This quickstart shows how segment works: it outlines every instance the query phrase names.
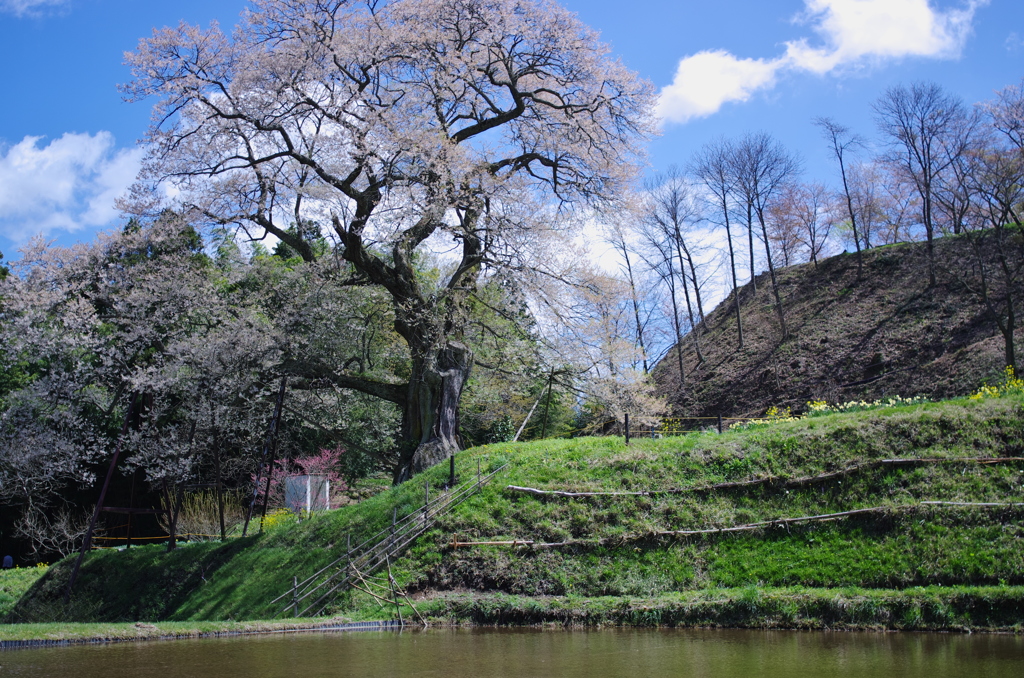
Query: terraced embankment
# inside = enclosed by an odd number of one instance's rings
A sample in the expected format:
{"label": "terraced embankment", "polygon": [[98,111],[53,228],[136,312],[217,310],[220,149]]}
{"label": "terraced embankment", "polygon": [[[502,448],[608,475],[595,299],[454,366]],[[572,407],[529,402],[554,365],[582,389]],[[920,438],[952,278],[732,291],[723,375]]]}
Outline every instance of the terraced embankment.
{"label": "terraced embankment", "polygon": [[[482,459],[484,469],[510,463],[495,481],[443,519],[392,565],[393,577],[423,616],[438,622],[504,624],[699,624],[806,628],[1021,629],[1024,622],[1024,414],[1021,397],[1002,397],[829,415],[746,430],[624,443],[621,438],[593,438],[477,448],[458,455],[459,474],[469,477]],[[188,546],[168,555],[157,547],[93,554],[87,561],[69,607],[59,600],[68,564],[58,564],[17,604],[8,621],[89,621],[269,619],[284,613],[268,602],[345,551],[345,534],[366,535],[411,512],[423,505],[424,479],[437,489],[448,469],[435,469],[424,476],[360,504],[244,540]],[[326,613],[352,619],[394,618],[397,609],[357,590],[339,595]],[[452,542],[516,541],[506,545],[452,546]],[[400,603],[406,619],[415,618],[408,602]],[[570,496],[543,491],[598,494]],[[542,491],[509,490],[510,485]]]}

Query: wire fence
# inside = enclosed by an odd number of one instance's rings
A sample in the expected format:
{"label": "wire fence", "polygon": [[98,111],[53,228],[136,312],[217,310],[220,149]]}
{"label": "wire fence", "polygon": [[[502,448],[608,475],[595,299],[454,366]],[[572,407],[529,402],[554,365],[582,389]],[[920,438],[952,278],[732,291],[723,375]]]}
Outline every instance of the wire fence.
{"label": "wire fence", "polygon": [[566,439],[578,437],[586,437],[620,435],[626,435],[630,438],[660,438],[686,435],[695,433],[722,432],[738,424],[771,421],[772,417],[708,416],[692,416],[664,418],[644,415],[639,416],[643,421],[660,420],[656,425],[636,425],[636,415],[632,415],[633,423],[629,421],[631,417],[627,414],[624,421],[617,419],[611,419],[561,431],[555,434],[547,436],[543,439]]}

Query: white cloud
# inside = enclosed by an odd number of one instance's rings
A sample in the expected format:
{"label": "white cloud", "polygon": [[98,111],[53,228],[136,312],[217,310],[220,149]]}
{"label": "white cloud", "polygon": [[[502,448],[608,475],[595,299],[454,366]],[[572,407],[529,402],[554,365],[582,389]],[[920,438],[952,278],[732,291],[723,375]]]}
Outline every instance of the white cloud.
{"label": "white cloud", "polygon": [[694,118],[703,117],[717,112],[724,103],[735,101],[746,101],[756,91],[770,87],[774,84],[776,72],[782,63],[780,60],[740,59],[723,50],[699,52],[680,61],[672,84],[662,89],[659,99],[657,113],[664,120],[674,122],[686,122]]}
{"label": "white cloud", "polygon": [[44,10],[67,4],[70,0],[0,0],[0,11],[11,13],[19,17],[39,15]]}
{"label": "white cloud", "polygon": [[824,46],[811,47],[805,39],[787,43],[786,58],[791,68],[823,74],[840,67],[870,60],[874,61],[912,56],[931,58],[958,58],[970,33],[975,11],[989,0],[971,0],[962,7],[944,10],[935,9],[928,0],[805,0],[806,12],[802,17],[824,41]]}
{"label": "white cloud", "polygon": [[975,12],[990,0],[968,0],[963,5],[948,9],[937,9],[931,0],[804,0],[805,10],[796,19],[798,23],[808,24],[819,37],[818,44],[811,44],[807,38],[787,42],[785,53],[773,59],[739,58],[723,50],[704,51],[681,60],[672,84],[662,88],[657,112],[665,121],[684,122],[716,113],[725,103],[747,101],[755,92],[773,87],[779,74],[788,71],[824,74],[905,57],[954,59],[959,57],[970,33]]}
{"label": "white cloud", "polygon": [[33,235],[61,230],[70,232],[109,225],[118,215],[113,203],[134,180],[141,161],[142,149],[116,149],[113,136],[108,132],[100,132],[94,135],[68,133],[44,146],[40,145],[41,137],[26,137],[19,143],[6,149],[0,148],[0,234],[13,241],[20,242]]}

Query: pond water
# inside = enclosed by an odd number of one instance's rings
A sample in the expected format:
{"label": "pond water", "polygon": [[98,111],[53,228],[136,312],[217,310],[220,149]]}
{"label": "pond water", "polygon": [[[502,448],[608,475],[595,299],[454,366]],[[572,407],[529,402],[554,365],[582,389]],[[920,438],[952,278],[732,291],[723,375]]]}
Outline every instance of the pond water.
{"label": "pond water", "polygon": [[464,629],[419,631],[297,634],[179,641],[162,641],[8,651],[0,653],[0,675],[4,678],[70,677],[79,678],[182,678],[186,677],[251,678],[323,678],[394,676],[435,676],[447,678],[675,676],[719,678],[828,677],[1021,678],[1024,674],[1024,638],[1006,635],[911,634],[903,633],[611,629],[594,631]]}

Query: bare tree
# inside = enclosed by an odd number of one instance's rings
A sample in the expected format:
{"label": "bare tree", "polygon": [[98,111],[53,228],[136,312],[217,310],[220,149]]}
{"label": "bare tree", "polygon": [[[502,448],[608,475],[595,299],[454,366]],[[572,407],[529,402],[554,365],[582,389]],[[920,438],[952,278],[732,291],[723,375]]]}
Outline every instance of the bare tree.
{"label": "bare tree", "polygon": [[[649,182],[644,213],[644,235],[653,248],[665,262],[668,272],[673,276],[677,270],[683,292],[689,323],[690,335],[698,361],[703,362],[704,358],[700,340],[700,324],[703,319],[703,305],[692,243],[688,241],[688,231],[694,222],[699,221],[701,217],[699,209],[685,178],[677,169],[673,168],[667,173]],[[678,263],[678,270],[672,262],[674,257]]]}
{"label": "bare tree", "polygon": [[989,117],[989,123],[994,130],[1006,138],[1012,146],[1024,152],[1024,78],[1019,85],[1009,86],[999,91],[995,100],[984,105],[984,109]]}
{"label": "bare tree", "polygon": [[[1024,278],[1024,146],[1018,147],[1014,135],[1006,133],[1008,123],[1016,113],[1000,106],[1005,102],[998,100],[989,109],[989,121],[994,134],[990,135],[990,143],[976,149],[972,154],[975,158],[969,178],[970,188],[977,196],[974,219],[968,219],[966,234],[972,244],[974,255],[973,271],[960,271],[960,279],[975,292],[999,329],[1004,341],[1004,363],[1017,374],[1015,335],[1020,315]],[[1021,125],[1024,120],[1017,120],[1015,125]]]}
{"label": "bare tree", "polygon": [[858,277],[862,276],[862,256],[857,225],[857,217],[846,167],[847,153],[864,147],[864,141],[861,136],[853,133],[846,127],[827,117],[820,117],[815,119],[815,123],[822,131],[823,135],[829,143],[833,154],[839,166],[845,199],[856,251]]}
{"label": "bare tree", "polygon": [[913,216],[920,206],[911,181],[900,167],[881,158],[873,161],[854,165],[850,168],[849,177],[854,208],[859,216],[858,228],[861,238],[861,246],[866,249],[882,244],[892,244],[911,241],[915,239],[912,227],[920,222]]}
{"label": "bare tree", "polygon": [[753,185],[748,175],[749,167],[747,163],[746,150],[742,145],[748,138],[732,146],[732,152],[729,158],[729,170],[733,177],[733,208],[738,214],[738,219],[745,226],[747,238],[749,270],[750,278],[749,283],[754,294],[757,290],[757,261],[754,242],[755,238],[755,198]]}
{"label": "bare tree", "polygon": [[748,211],[752,211],[758,221],[765,250],[777,315],[779,319],[782,340],[787,339],[789,335],[771,251],[767,222],[768,209],[779,197],[784,186],[794,178],[799,171],[799,162],[785,150],[780,143],[764,132],[747,134],[735,147],[735,164],[738,183],[742,189]]}
{"label": "bare tree", "polygon": [[[597,202],[615,193],[637,171],[641,143],[652,129],[653,88],[610,58],[594,32],[549,0],[376,0],[341,2],[258,0],[232,35],[185,25],[157,31],[127,58],[136,79],[124,88],[130,100],[157,97],[148,155],[133,209],[147,209],[152,183],[170,182],[180,189],[182,204],[215,224],[232,225],[258,239],[273,234],[310,262],[321,256],[288,224],[300,216],[331,224],[342,257],[359,281],[387,291],[394,313],[394,328],[409,346],[409,368],[387,382],[332,368],[308,369],[302,374],[395,403],[404,411],[398,481],[457,450],[459,401],[475,358],[463,339],[468,303],[484,276],[498,270],[515,270],[522,279],[544,274],[546,259],[538,249],[550,228],[548,206]],[[415,262],[432,243],[455,244],[460,259],[442,281],[423,279]]]}
{"label": "bare tree", "polygon": [[675,251],[672,243],[664,238],[663,234],[656,224],[644,220],[640,229],[644,239],[651,251],[643,259],[651,271],[655,272],[667,287],[671,326],[674,333],[674,341],[675,355],[681,386],[686,386],[686,374],[682,348],[682,343],[684,334],[678,306],[677,283],[677,275],[675,265]]}
{"label": "bare tree", "polygon": [[813,265],[817,268],[819,258],[826,252],[838,209],[828,190],[821,183],[807,184],[792,184],[785,186],[779,198],[769,210],[771,218],[769,235],[775,243],[783,248],[783,263],[788,266],[792,257],[792,263],[797,263],[798,248],[803,248]]}
{"label": "bare tree", "polygon": [[916,83],[908,87],[900,85],[890,88],[873,104],[879,129],[890,139],[891,159],[900,164],[912,180],[921,200],[921,219],[926,235],[929,264],[929,283],[934,286],[936,282],[933,239],[935,235],[936,193],[940,176],[958,157],[958,135],[962,128],[962,122],[969,114],[959,97],[944,92],[939,85],[932,83]]}
{"label": "bare tree", "polygon": [[953,119],[948,133],[943,140],[942,149],[946,162],[946,166],[936,179],[935,197],[935,207],[940,217],[938,227],[945,233],[961,234],[967,227],[965,222],[970,212],[975,195],[970,178],[974,171],[977,155],[973,152],[982,144],[981,111],[974,108]]}
{"label": "bare tree", "polygon": [[649,374],[647,331],[650,314],[646,303],[648,296],[642,292],[638,283],[639,272],[635,266],[637,255],[634,251],[623,224],[619,223],[614,223],[609,226],[606,235],[608,242],[622,258],[622,271],[628,284],[630,301],[633,313],[635,338],[640,355],[644,374]]}
{"label": "bare tree", "polygon": [[722,220],[716,223],[725,230],[729,258],[732,286],[732,292],[737,325],[738,348],[744,346],[738,287],[736,259],[732,236],[730,220],[730,199],[735,186],[735,177],[732,171],[731,158],[733,154],[730,142],[724,138],[703,146],[693,158],[690,165],[690,171],[706,188],[718,216]]}
{"label": "bare tree", "polygon": [[72,508],[57,508],[49,507],[42,509],[37,506],[29,506],[14,527],[16,534],[30,543],[32,556],[43,556],[56,554],[63,558],[78,550],[87,533],[90,520],[89,513],[78,511]]}

